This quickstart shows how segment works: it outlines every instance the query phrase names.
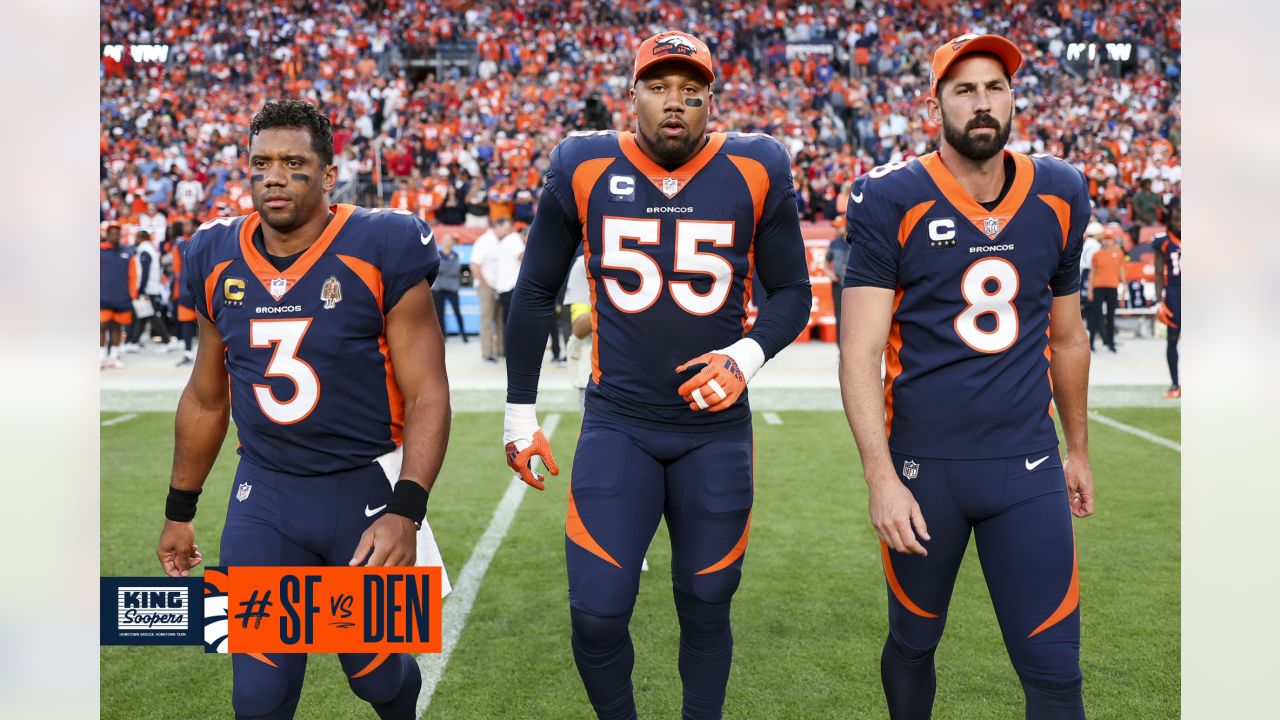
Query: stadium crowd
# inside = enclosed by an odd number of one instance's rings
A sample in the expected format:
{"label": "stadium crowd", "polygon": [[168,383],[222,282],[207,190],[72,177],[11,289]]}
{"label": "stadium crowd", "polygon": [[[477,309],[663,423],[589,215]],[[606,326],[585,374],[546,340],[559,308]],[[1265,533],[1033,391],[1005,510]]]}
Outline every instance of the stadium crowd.
{"label": "stadium crowd", "polygon": [[[966,32],[996,32],[1019,41],[1027,57],[1016,81],[1018,117],[1010,148],[1065,157],[1089,176],[1099,221],[1122,223],[1133,246],[1140,227],[1160,223],[1164,204],[1180,194],[1180,8],[1177,0],[975,0],[964,4],[932,1],[694,2],[681,5],[621,0],[614,2],[508,0],[484,4],[449,0],[376,0],[323,3],[189,0],[171,5],[115,0],[101,8],[101,43],[126,49],[101,61],[101,223],[120,225],[125,246],[144,228],[167,257],[171,242],[211,217],[252,211],[244,168],[248,119],[269,98],[300,96],[327,111],[334,125],[339,201],[402,207],[440,225],[482,227],[509,216],[520,226],[531,220],[551,148],[572,129],[631,127],[627,93],[631,59],[641,39],[664,28],[682,28],[703,37],[716,55],[718,73],[712,128],[767,132],[785,143],[791,155],[802,217],[821,222],[839,218],[850,181],[873,166],[930,152],[937,131],[923,111],[931,53],[939,43]],[[1065,61],[1068,44],[1133,42],[1138,57],[1123,73],[1106,61],[1082,69]],[[166,62],[136,62],[126,48],[138,44],[167,44]]]}

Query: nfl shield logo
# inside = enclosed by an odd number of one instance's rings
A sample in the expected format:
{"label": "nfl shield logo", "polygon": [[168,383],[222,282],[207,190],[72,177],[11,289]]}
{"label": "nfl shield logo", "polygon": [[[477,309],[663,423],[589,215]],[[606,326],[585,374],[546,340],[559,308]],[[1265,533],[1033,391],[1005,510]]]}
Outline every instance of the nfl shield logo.
{"label": "nfl shield logo", "polygon": [[1000,232],[1000,221],[993,217],[988,217],[984,222],[983,230],[988,237],[993,238]]}
{"label": "nfl shield logo", "polygon": [[679,190],[679,183],[677,179],[669,177],[662,180],[662,189],[663,193],[670,197],[674,196]]}
{"label": "nfl shield logo", "polygon": [[903,468],[903,475],[905,479],[910,480],[915,479],[918,475],[919,463],[909,460],[905,460]]}
{"label": "nfl shield logo", "polygon": [[277,300],[285,294],[288,288],[288,281],[284,278],[276,278],[271,281],[269,287],[270,294]]}
{"label": "nfl shield logo", "polygon": [[239,485],[236,495],[237,500],[242,502],[248,498],[250,494],[252,486],[247,481]]}

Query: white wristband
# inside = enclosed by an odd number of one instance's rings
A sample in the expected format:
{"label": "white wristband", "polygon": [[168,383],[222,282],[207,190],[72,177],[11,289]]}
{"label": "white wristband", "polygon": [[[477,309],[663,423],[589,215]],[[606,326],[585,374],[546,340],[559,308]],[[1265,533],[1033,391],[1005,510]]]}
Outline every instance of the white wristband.
{"label": "white wristband", "polygon": [[[503,444],[515,441],[518,449],[522,450],[530,444],[535,433],[539,430],[539,426],[536,415],[536,406],[532,404],[519,404],[505,403]],[[521,443],[525,447],[520,447]]]}
{"label": "white wristband", "polygon": [[765,363],[764,351],[756,341],[750,338],[745,337],[725,348],[713,352],[726,355],[733,359],[738,366],[748,383]]}

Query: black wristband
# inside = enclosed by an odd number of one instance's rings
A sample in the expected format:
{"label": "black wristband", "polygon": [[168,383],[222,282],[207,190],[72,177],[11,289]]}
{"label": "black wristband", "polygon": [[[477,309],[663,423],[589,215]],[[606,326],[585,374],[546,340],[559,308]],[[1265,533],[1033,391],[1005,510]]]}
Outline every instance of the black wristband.
{"label": "black wristband", "polygon": [[197,502],[202,490],[187,491],[170,486],[166,502],[165,517],[169,520],[176,522],[191,522],[196,514]]}
{"label": "black wristband", "polygon": [[401,479],[395,484],[392,495],[388,503],[386,512],[403,516],[410,519],[420,528],[426,514],[429,492],[418,483],[411,480]]}

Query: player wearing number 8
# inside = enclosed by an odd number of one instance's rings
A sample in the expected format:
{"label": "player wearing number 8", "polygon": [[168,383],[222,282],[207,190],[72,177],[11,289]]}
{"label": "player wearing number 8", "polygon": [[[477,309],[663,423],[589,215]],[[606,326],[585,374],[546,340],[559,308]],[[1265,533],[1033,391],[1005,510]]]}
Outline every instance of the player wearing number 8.
{"label": "player wearing number 8", "polygon": [[[450,412],[442,335],[429,290],[440,260],[429,228],[407,211],[372,211],[327,202],[336,180],[329,121],[320,111],[302,101],[268,102],[250,124],[250,165],[254,214],[206,222],[191,238],[182,272],[199,321],[200,341],[192,373],[178,405],[173,469],[158,557],[168,575],[185,575],[202,560],[193,536],[196,501],[225,436],[229,415],[235,419],[240,446],[218,561],[226,566],[441,565],[425,516],[428,493],[440,468],[447,444]],[[291,718],[297,705],[307,662],[306,654],[234,655],[232,703],[237,718]],[[413,719],[422,676],[412,656],[404,654],[339,655],[351,687],[382,718]]]}
{"label": "player wearing number 8", "polygon": [[[1086,181],[1080,171],[1052,157],[1031,157],[1004,150],[1013,122],[1012,77],[1022,62],[1019,48],[1002,37],[965,35],[939,47],[933,58],[933,94],[925,100],[931,120],[943,128],[938,151],[911,161],[877,168],[855,181],[846,219],[851,252],[844,280],[841,384],[845,408],[861,454],[889,595],[889,630],[880,665],[891,719],[930,718],[935,688],[933,656],[942,634],[954,579],[972,531],[1010,658],[1023,684],[1028,719],[1084,718],[1079,650],[1079,585],[1071,520],[1093,512],[1093,483],[1088,461],[1086,407],[1089,349],[1079,310],[1079,268],[1083,234],[1091,213]],[[1067,457],[1061,461],[1051,408],[1055,405],[1062,423]]]}
{"label": "player wearing number 8", "polygon": [[[669,31],[642,42],[635,62],[631,99],[637,118],[637,132],[576,133],[556,146],[532,228],[507,327],[508,401],[504,439],[509,464],[534,488],[544,487],[531,462],[538,456],[556,473],[549,446],[538,428],[534,404],[554,299],[579,247],[583,248],[590,292],[593,331],[592,370],[569,492],[566,546],[574,656],[591,703],[601,718],[633,718],[636,714],[630,679],[633,654],[628,628],[644,555],[660,520],[665,516],[672,543],[672,576],[681,631],[679,670],[684,686],[683,718],[720,718],[733,653],[728,610],[740,578],[753,498],[753,447],[746,384],[765,361],[795,339],[808,320],[811,296],[788,156],[778,141],[764,135],[706,132],[714,76],[710,52],[700,39]],[[756,275],[769,294],[750,333],[746,328],[746,310]]]}

